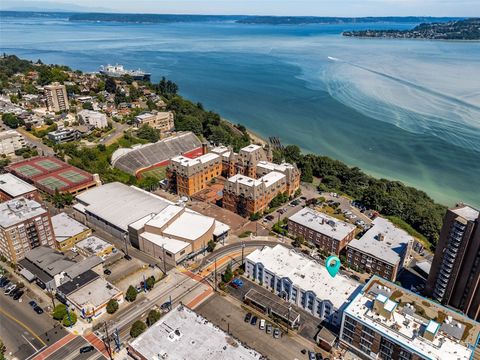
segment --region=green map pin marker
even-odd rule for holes
[[[332,278],[336,276],[340,268],[341,264],[340,259],[336,256],[329,256],[326,260],[325,265],[328,272]]]

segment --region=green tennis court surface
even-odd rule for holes
[[[58,175],[72,183],[77,183],[82,182],[88,179],[87,177],[80,173],[73,170],[69,170],[62,172]]]
[[[57,169],[62,167],[61,165],[51,160],[45,159],[47,160],[41,160],[36,162],[37,165],[49,171]]]
[[[38,175],[43,173],[42,171],[30,165],[24,165],[14,169],[23,175],[24,176],[30,178]]]
[[[37,182],[44,186],[52,190],[59,189],[66,187],[68,184],[59,179],[50,176],[40,180]]]

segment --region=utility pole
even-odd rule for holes
[[[50,288],[48,288],[48,292],[50,296],[52,302],[53,308],[54,309],[56,305],[55,306],[54,296],[52,292],[52,289]]]
[[[124,234],[123,236],[125,248],[125,254],[128,256],[129,255],[128,252],[127,237],[127,234]]]
[[[108,326],[106,322],[104,322],[105,332],[104,342],[107,352],[109,356],[110,360],[113,360],[112,354],[111,352],[110,339],[108,331]]]
[[[241,257],[241,266],[243,266],[244,262],[244,250],[245,246],[244,242],[242,242],[241,247],[242,252]]]
[[[214,275],[215,287],[215,291],[217,291],[217,258],[215,258],[214,261],[215,261],[214,266],[215,266]]]
[[[291,307],[292,309],[291,304],[288,308],[288,315],[287,330],[287,334],[289,333],[290,323],[290,321]]]
[[[167,274],[166,265],[166,251],[164,245],[165,244],[162,244],[163,258],[163,270],[165,275]]]

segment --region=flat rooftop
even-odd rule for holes
[[[289,249],[281,245],[276,245],[274,248],[266,247],[256,250],[246,258],[254,263],[262,263],[265,269],[276,274],[276,276],[289,278],[295,286],[301,289],[314,292],[319,299],[331,301],[335,308],[340,309],[360,288],[359,284],[339,274],[333,279],[323,265],[313,260],[309,259],[292,249]]]
[[[254,144],[250,144],[252,145],[249,145],[245,147],[240,150],[242,152],[252,152],[257,150],[261,148],[261,146]]]
[[[72,237],[80,234],[90,229],[83,224],[72,218],[65,213],[59,213],[51,218],[53,229],[55,236],[57,242],[62,242]]]
[[[405,250],[414,240],[407,232],[395,226],[389,220],[379,217],[377,217],[372,223],[372,227],[359,239],[353,239],[347,246],[380,259],[394,265],[398,263],[401,259],[401,256]]]
[[[4,174],[0,174],[0,190],[7,194],[12,198],[17,197],[34,191],[37,189],[31,185],[10,173],[6,173]]]
[[[260,180],[251,178],[247,176],[239,174],[237,174],[227,179],[227,181],[232,183],[236,183],[250,187],[257,186],[261,185],[262,182]]]
[[[328,215],[306,207],[289,217],[289,220],[306,227],[312,230],[340,241],[350,234],[356,228],[355,225],[344,222]]]
[[[104,279],[100,277],[92,281],[78,290],[73,292],[68,295],[68,300],[76,304],[80,308],[91,306],[98,307],[106,303],[121,292],[118,288],[115,287]]]
[[[278,182],[284,179],[285,179],[285,175],[279,172],[275,171],[272,171],[262,177],[258,180],[265,184],[266,187],[269,187],[274,185]]]
[[[344,312],[358,321],[379,332],[391,340],[411,350],[423,358],[439,360],[444,359],[451,359],[466,360],[471,358],[472,350],[469,346],[474,347],[480,332],[480,324],[459,313],[455,312],[392,283],[375,275],[348,306]],[[396,304],[392,316],[388,319],[377,313],[373,308],[373,303],[377,297],[384,297]],[[436,334],[433,341],[426,339],[423,335],[425,331]]]
[[[184,211],[184,208],[179,206],[173,205],[169,205],[166,207],[156,215],[154,217],[147,221],[145,225],[147,225],[158,228],[162,228],[170,222],[173,218],[179,214]]]
[[[292,168],[293,170],[294,166],[292,164],[288,163],[276,164],[271,162],[265,161],[261,161],[257,163],[257,168],[263,169],[271,171],[277,171],[282,173],[286,171],[287,169]]]
[[[113,245],[95,236],[91,236],[75,244],[76,247],[84,250],[89,252],[93,254],[96,254],[106,250],[113,247]]]
[[[157,359],[182,360],[186,359],[193,360],[247,360],[262,359],[262,354],[248,348],[198,314],[184,306],[179,305],[159,320],[138,337],[129,343],[129,346],[146,359]]]
[[[213,153],[208,153],[192,159],[184,156],[177,156],[172,158],[171,161],[172,163],[176,163],[183,166],[193,166],[199,164],[204,164],[215,160],[220,159],[220,155]]]
[[[4,228],[8,228],[29,219],[42,215],[46,213],[46,211],[38,202],[21,197],[20,198],[14,199],[4,202],[0,204],[0,225]]]
[[[135,187],[128,186],[118,182],[113,182],[86,191],[76,197],[78,201],[86,205],[85,210],[105,220],[119,229],[127,231],[128,225],[151,214],[157,214],[171,203],[153,194],[152,194]]]
[[[167,236],[171,236],[191,240],[195,240],[202,236],[214,226],[215,222],[215,218],[208,217],[195,213],[185,211],[173,222],[168,227],[164,229],[163,233]]]
[[[145,239],[154,244],[161,247],[164,247],[166,251],[168,251],[171,253],[176,254],[191,245],[186,242],[170,238],[160,235],[147,232],[143,232],[140,236]]]
[[[468,221],[475,221],[479,216],[479,211],[467,205],[463,205],[453,209],[451,209],[451,211]]]

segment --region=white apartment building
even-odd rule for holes
[[[15,151],[21,149],[26,146],[26,143],[24,137],[14,130],[8,130],[0,132],[0,154],[8,156],[14,155]]]
[[[284,299],[307,311],[313,315],[338,327],[341,323],[343,310],[361,289],[360,284],[339,274],[335,278],[331,277],[323,265],[302,255],[293,249],[289,249],[281,245],[277,245],[273,248],[267,247],[255,251],[247,256],[245,262],[245,272],[246,276],[258,282]]]
[[[65,85],[62,85],[58,83],[54,83],[44,87],[47,103],[48,110],[55,112],[68,111],[69,107],[68,97]]]
[[[102,128],[106,128],[108,125],[107,116],[101,112],[89,110],[85,109],[77,113],[77,116],[79,123],[92,126],[93,127],[101,129]]]

